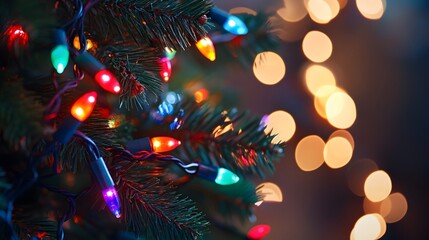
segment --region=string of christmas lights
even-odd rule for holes
[[[102,155],[102,151],[113,152],[118,150],[111,146],[99,148],[94,140],[79,130],[93,113],[99,96],[104,96],[89,84],[84,94],[75,100],[70,109],[63,115],[62,103],[70,93],[74,94],[81,83],[93,78],[99,87],[110,93],[121,94],[122,88],[116,77],[111,71],[104,60],[99,60],[91,49],[92,40],[86,39],[84,29],[86,25],[85,18],[99,1],[88,0],[85,4],[81,0],[77,0],[70,4],[74,10],[74,14],[66,24],[49,29],[50,41],[49,45],[50,67],[49,73],[51,82],[55,91],[47,101],[43,114],[43,122],[54,129],[53,133],[43,137],[44,150],[33,149],[25,174],[18,178],[12,189],[7,194],[7,209],[0,211],[1,220],[6,223],[8,231],[7,236],[13,239],[19,238],[14,229],[12,216],[14,201],[19,197],[35,183],[49,191],[65,197],[70,206],[63,215],[58,217],[56,235],[57,239],[66,239],[64,225],[66,221],[72,219],[78,209],[77,200],[86,190],[76,194],[67,191],[38,181],[60,174],[63,167],[60,163],[64,149],[78,141],[89,157],[88,162],[90,171],[95,184],[99,189],[107,207],[116,218],[122,218],[121,198],[116,188],[115,182],[109,171],[108,163]],[[179,167],[190,176],[195,176],[222,185],[231,185],[239,183],[242,179],[232,170],[202,161],[184,161],[171,155],[163,155],[159,153],[170,152],[181,146],[181,141],[168,136],[159,136],[134,140],[124,143],[123,154],[127,154],[137,161],[144,161],[150,158],[162,162],[172,163]],[[164,121],[168,118],[169,127],[171,131],[179,130],[184,123],[185,112],[180,105],[180,95],[174,93],[174,101],[167,96],[166,102],[160,104],[157,113],[160,121]],[[239,35],[247,34],[247,27],[240,19],[217,8],[210,7],[209,15],[212,20],[229,32]],[[9,27],[7,31],[9,47],[18,48],[23,47],[18,45],[35,45],[33,31],[26,32],[20,25],[16,24]],[[167,47],[164,55],[156,64],[161,64],[161,69],[158,73],[165,82],[169,81],[171,77],[172,62],[175,52],[172,48]],[[196,46],[202,54],[213,62],[216,57],[214,46],[209,37],[202,35],[195,39]],[[40,163],[47,159],[51,160],[50,164],[53,170],[51,174],[39,176]],[[199,19],[200,25],[204,25],[207,20],[206,14]],[[115,161],[114,154],[109,160]],[[34,237],[40,236],[34,233]],[[38,45],[33,48],[38,49]]]

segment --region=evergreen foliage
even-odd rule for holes
[[[207,239],[211,233],[208,229],[220,226],[219,221],[225,221],[227,225],[235,225],[230,219],[237,217],[244,223],[253,216],[253,206],[261,197],[250,178],[254,175],[261,177],[274,171],[274,163],[283,156],[284,143],[272,143],[274,135],[265,132],[260,118],[246,112],[240,113],[234,108],[226,109],[210,102],[196,103],[192,97],[183,98],[171,114],[158,119],[153,118],[160,103],[165,100],[163,92],[168,88],[159,76],[160,69],[159,58],[164,56],[165,47],[183,50],[191,47],[215,25],[206,16],[214,4],[207,0],[153,0],[56,1],[42,0],[31,4],[21,1],[0,5],[0,170],[0,208],[0,237],[59,239],[93,238],[114,239],[119,231],[129,233],[131,239]],[[266,29],[266,16],[241,16],[249,26],[250,34],[220,43],[220,53],[226,51],[235,55],[235,50],[240,51],[245,63],[258,52],[248,52],[249,48],[264,50],[270,49],[275,41]],[[80,124],[78,131],[67,143],[60,143],[54,134],[71,118],[70,109],[76,99],[87,91],[98,91],[97,104],[89,118]],[[123,91],[118,95],[109,94],[97,86],[91,75],[75,64],[74,59],[86,50],[117,77]],[[119,196],[122,214],[119,221],[109,214],[100,193],[103,187],[93,166],[94,158],[104,159]],[[183,144],[166,156],[147,150],[131,153],[123,147],[128,140],[153,136],[172,136]],[[55,74],[49,59],[53,41],[50,31],[54,28],[65,29],[71,58],[63,74]],[[241,177],[239,182],[229,186],[221,186],[198,177],[196,172],[186,172],[188,164],[204,165],[229,169]],[[28,44],[13,42],[7,29],[14,24],[20,24],[29,36]],[[170,124],[180,111],[184,112],[180,126],[173,129]],[[97,44],[92,49],[86,49],[86,38]],[[74,45],[75,38],[80,42],[81,48]],[[217,28],[216,33],[226,34]]]

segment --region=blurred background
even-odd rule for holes
[[[257,69],[236,69],[226,77],[225,84],[239,93],[239,107],[260,115],[267,115],[268,128],[274,128],[279,134],[279,138],[287,141],[286,156],[276,167],[276,172],[260,182],[270,182],[277,185],[278,189],[269,185],[264,192],[271,196],[256,209],[256,224],[268,224],[272,229],[266,240],[337,239],[427,239],[428,207],[429,160],[427,148],[429,143],[429,34],[429,1],[425,0],[272,0],[256,1],[231,0],[215,2],[218,7],[236,13],[264,12],[270,16],[270,21],[282,43],[279,50],[256,57]]]

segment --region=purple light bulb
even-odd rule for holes
[[[108,188],[103,190],[102,193],[104,199],[110,211],[114,214],[116,218],[120,218],[121,217],[120,206],[119,198],[116,190],[114,187],[110,187]]]

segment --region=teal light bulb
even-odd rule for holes
[[[174,49],[166,47],[165,50],[165,54],[168,59],[171,60],[175,57],[176,53],[176,51]]]
[[[239,177],[234,173],[227,169],[223,168],[219,168],[218,171],[217,178],[216,176],[215,182],[220,185],[229,185],[237,183],[239,181]]]
[[[63,72],[67,65],[69,60],[69,52],[67,46],[63,45],[58,45],[52,50],[51,55],[51,61],[53,66],[59,74],[63,73]]]

